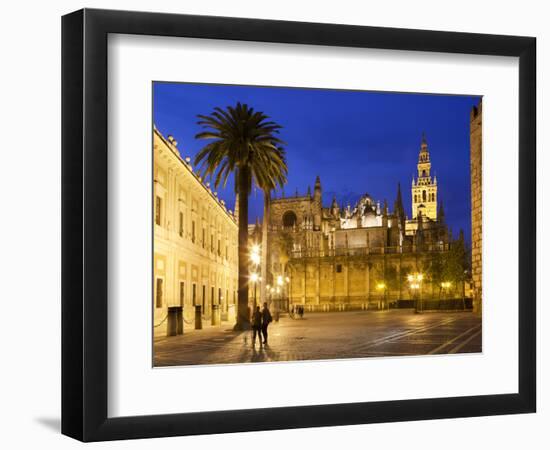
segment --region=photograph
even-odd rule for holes
[[[4,195],[2,297],[8,314],[3,324],[2,429],[0,449],[82,449],[83,443],[118,450],[152,447],[239,450],[248,447],[331,450],[347,444],[411,450],[486,448],[502,450],[541,449],[550,441],[550,389],[540,389],[550,373],[550,307],[545,307],[550,291],[543,274],[550,273],[550,207],[550,184],[543,175],[549,166],[550,127],[540,125],[540,113],[550,106],[550,29],[544,3],[531,0],[506,4],[465,0],[450,8],[436,0],[377,2],[252,2],[248,0],[189,2],[127,0],[38,2],[6,2],[2,14],[4,132],[2,178]]]
[[[482,96],[383,92],[285,87],[222,85],[153,81],[153,197],[152,201],[153,259],[153,367],[181,366],[475,353],[482,352],[481,277],[481,200]]]

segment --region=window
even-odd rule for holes
[[[161,197],[157,196],[156,195],[155,202],[155,221],[156,225],[161,225],[161,211],[162,201]]]
[[[211,304],[214,305],[215,303],[215,296],[214,298],[215,293],[213,292],[215,292],[214,287],[211,287]]]
[[[205,243],[206,245],[205,238],[205,228],[202,228],[202,247],[205,248]]]
[[[179,236],[182,237],[183,237],[183,221],[184,223],[183,216],[183,212],[179,212]]]
[[[183,308],[185,301],[185,283],[182,281],[180,281],[179,290],[179,294],[180,306],[182,306]]]
[[[163,279],[161,278],[157,278],[156,283],[156,307],[160,309],[163,305]]]
[[[202,287],[202,310],[203,314],[205,312],[206,300],[206,287],[204,284]]]
[[[426,170],[423,170],[422,173],[422,177],[426,177]]]
[[[283,218],[283,227],[288,228],[292,228],[296,225],[297,219],[296,214],[292,211],[288,211],[284,213]]]
[[[422,192],[422,200],[425,201],[426,201],[426,192],[424,189]]]
[[[192,242],[195,243],[196,239],[196,224],[194,220],[192,222]]]
[[[192,288],[192,302],[193,306],[196,306],[197,302],[196,301],[196,285],[197,284],[193,283]]]
[[[336,267],[336,271],[337,273],[341,273],[342,271],[342,266],[341,264],[337,264]]]
[[[218,256],[221,256],[221,241],[222,240],[218,239],[217,244],[217,252]]]
[[[417,203],[417,196],[415,193],[414,198],[414,202]]]

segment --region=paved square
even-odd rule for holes
[[[308,360],[437,354],[468,353],[481,352],[481,317],[469,312],[440,312],[416,314],[411,310],[394,310],[377,312],[359,311],[355,312],[311,313],[305,315],[303,319],[293,319],[285,317],[269,326],[269,341],[267,346],[260,346],[258,342],[253,347],[251,332],[233,332],[228,324],[190,332],[180,336],[157,338],[154,343],[154,366],[164,366]]]

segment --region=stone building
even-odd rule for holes
[[[470,117],[470,147],[471,181],[472,236],[472,275],[473,291],[474,311],[481,313],[482,297],[482,104],[480,100],[480,104],[472,109]]]
[[[395,302],[420,296],[427,299],[441,297],[441,289],[426,276],[436,254],[448,251],[452,240],[447,226],[442,203],[437,203],[437,180],[431,176],[431,164],[427,141],[423,135],[417,165],[418,177],[412,181],[411,194],[412,217],[408,218],[404,209],[400,184],[396,188],[396,196],[391,213],[386,200],[382,203],[365,193],[354,206],[340,206],[334,197],[329,207],[323,207],[321,178],[316,177],[313,194],[309,188],[306,194],[272,199],[270,205],[268,268],[271,275],[268,281],[273,286],[277,280],[285,279],[277,291],[270,290],[272,302],[287,299],[290,305],[304,305],[307,310],[330,310],[379,308]],[[407,277],[423,273],[422,281],[413,293]]]
[[[153,183],[154,221],[153,302],[155,336],[179,334],[185,330],[194,329],[199,323],[216,325],[225,320],[234,322],[237,285],[237,242],[238,230],[235,216],[193,170],[189,158],[183,159],[178,150],[176,141],[171,136],[165,137],[154,127],[153,134],[154,166]],[[195,319],[198,312],[200,319]]]

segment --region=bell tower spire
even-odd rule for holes
[[[314,230],[320,230],[321,226],[322,206],[322,191],[320,178],[317,174],[314,187],[313,202],[313,215],[314,213],[313,222],[313,226]]]
[[[425,133],[422,133],[421,143],[417,166],[417,178],[413,180],[411,189],[412,199],[412,218],[417,219],[421,212],[422,216],[428,219],[437,220],[437,180],[431,176],[431,163],[429,150]]]

